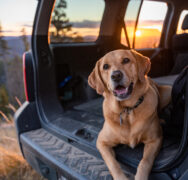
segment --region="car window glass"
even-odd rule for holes
[[[176,31],[177,34],[188,33],[188,30],[182,30],[182,24],[185,17],[188,13],[188,10],[183,10],[181,14],[179,19],[178,24],[177,33]]]
[[[126,28],[130,43],[130,47],[133,48],[139,49],[144,48],[153,48],[158,47],[160,41],[163,24],[165,19],[168,7],[167,8],[167,3],[163,2],[150,1],[148,0],[143,1],[143,2],[141,6],[140,13],[139,12],[141,1],[137,0],[131,0],[128,5],[128,7],[126,11],[125,20]],[[121,38],[121,42],[125,45],[127,44],[125,36],[123,32],[122,33]],[[137,27],[135,32],[135,26],[137,18],[138,14],[139,15]],[[135,37],[135,42],[134,40]]]
[[[167,4],[163,2],[149,1],[145,0],[143,3],[140,13],[137,28],[135,34],[135,47],[136,49],[145,48],[154,48],[158,47],[160,41],[161,35],[162,30],[164,21],[166,16],[167,10]]]
[[[131,48],[133,43],[133,38],[135,27],[136,21],[138,14],[141,2],[141,0],[133,0],[129,1],[126,11],[124,20],[125,22],[126,29],[130,44]],[[121,37],[121,43],[125,45],[126,47],[128,44],[125,34],[125,30],[123,27]]]
[[[61,42],[62,43],[66,43],[87,42],[91,42],[96,40],[99,33],[99,28],[104,8],[104,0],[94,0],[90,1],[86,0],[56,0],[55,6],[53,11],[52,14],[51,22],[49,30],[50,40],[51,43]]]

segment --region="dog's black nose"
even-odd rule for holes
[[[115,71],[113,71],[111,75],[111,79],[114,81],[119,82],[121,79],[122,81],[123,75],[123,73],[121,71],[117,70]]]

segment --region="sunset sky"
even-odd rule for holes
[[[0,22],[3,27],[5,37],[6,36],[15,36],[20,35],[20,30],[21,32],[22,27],[25,27],[27,31],[28,34],[31,34],[31,28],[34,17],[35,11],[37,4],[37,0],[0,0]]]
[[[16,36],[20,35],[20,32],[23,26],[26,28],[27,34],[31,34],[32,25],[34,17],[37,4],[38,0],[0,0],[0,21],[3,27],[5,37],[6,36]],[[81,27],[81,23],[85,20],[93,21],[95,22],[99,22],[102,16],[103,11],[104,7],[104,0],[67,0],[67,4],[68,8],[65,11],[67,15],[71,22],[80,22],[79,26],[74,28],[84,34],[90,33],[91,34],[96,34],[99,30],[95,27]],[[161,32],[161,25],[157,23],[157,21],[163,20],[165,16],[167,8],[167,5],[163,3],[163,4],[155,2],[155,5],[153,5],[154,2],[145,1],[141,13],[140,18],[141,22],[153,20],[156,21],[156,24],[147,24],[146,23],[139,24],[139,28],[147,28],[145,29],[152,28],[157,29]],[[135,19],[134,16],[135,11],[134,11],[137,1],[133,0],[134,3],[130,4],[130,11],[129,11],[126,19],[131,20]],[[137,34],[140,35],[141,32]]]

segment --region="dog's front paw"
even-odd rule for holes
[[[116,177],[114,177],[114,180],[131,180],[123,174],[120,175],[120,174]]]
[[[134,180],[148,180],[148,177],[144,175],[136,174]]]

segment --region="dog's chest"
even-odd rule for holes
[[[120,124],[120,130],[119,128],[121,142],[122,144],[126,144],[130,146],[132,148],[134,148],[139,142],[141,137],[139,132],[136,132],[134,128],[132,128],[136,125],[133,126],[133,122],[135,124],[136,119],[134,118],[136,118],[133,112],[128,112],[130,113],[126,113],[122,114],[122,124]]]
[[[132,134],[130,130],[126,132],[130,132],[128,133],[123,133],[124,136],[121,136],[120,140],[121,138],[121,144],[125,144],[132,148],[135,148],[136,145],[140,143],[141,136],[139,135],[141,134]]]
[[[135,117],[133,111],[129,112],[127,111],[125,111],[121,113],[118,118],[119,118],[120,124],[120,126],[130,127],[133,123],[135,119]]]
[[[140,137],[136,135],[132,135],[130,134],[126,137],[121,137],[121,144],[125,144],[132,148],[135,148],[136,145],[140,143]]]

